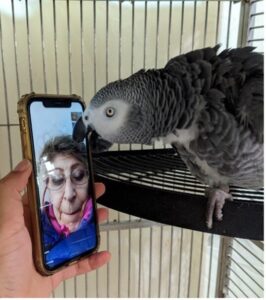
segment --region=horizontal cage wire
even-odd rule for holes
[[[204,196],[206,186],[199,183],[190,173],[183,162],[175,151],[169,149],[167,152],[158,150],[154,151],[135,151],[132,153],[128,152],[112,152],[94,158],[95,169],[96,173],[102,177],[122,181],[136,183],[142,185],[152,186],[158,188],[180,191],[190,194],[194,192]],[[264,197],[264,193],[263,190],[250,190],[236,187],[232,187],[231,190],[235,200],[244,200],[263,201]]]
[[[263,1],[258,0],[244,1],[222,0],[152,1],[138,0],[132,1],[80,0],[28,0],[10,0],[0,5],[0,103],[3,108],[0,112],[0,138],[7,142],[1,144],[1,154],[3,158],[1,162],[0,177],[9,171],[22,157],[21,150],[17,145],[19,138],[19,128],[16,110],[16,103],[20,96],[31,91],[43,93],[68,94],[74,93],[80,95],[87,103],[101,87],[114,80],[127,77],[142,68],[161,68],[172,57],[191,50],[220,43],[221,49],[246,45],[257,47],[257,51],[263,52],[264,14]],[[224,238],[218,236],[160,224],[112,210],[110,210],[109,221],[101,227],[101,249],[109,249],[113,255],[111,263],[96,272],[65,281],[52,295],[59,297],[214,297],[221,293],[226,297],[262,297],[263,293],[263,248],[247,240]],[[176,192],[180,191],[197,195],[204,195],[204,187],[191,176],[178,156],[169,150],[160,156],[160,164],[153,153],[140,156],[119,157],[119,154],[112,157],[95,158],[95,165],[98,173],[107,178]],[[263,201],[263,191],[257,192],[231,187],[234,199]],[[164,148],[165,146],[156,142],[153,146],[139,145],[116,145],[110,150],[135,150]],[[223,279],[220,273],[221,265],[226,265]],[[221,255],[223,246],[227,255]],[[132,157],[136,168],[132,170]],[[177,165],[174,170],[172,166],[173,161]]]
[[[249,20],[249,24],[247,40],[247,44],[251,46],[256,47],[257,52],[263,52],[264,32],[264,1],[260,0],[256,1],[256,0],[255,1],[251,1],[251,6]]]

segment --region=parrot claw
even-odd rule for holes
[[[225,203],[225,199],[232,201],[233,199],[232,195],[229,193],[220,188],[208,188],[206,191],[206,195],[208,198],[207,206],[206,219],[206,223],[208,228],[211,229],[213,224],[213,218],[215,214],[215,218],[219,221],[221,221],[223,217],[222,209]]]

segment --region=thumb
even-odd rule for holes
[[[25,188],[27,184],[29,176],[30,176],[32,168],[31,163],[27,160],[25,159],[20,162],[10,173],[0,180],[0,207],[3,202],[10,200],[8,199],[20,200],[21,198],[20,192],[22,192]]]

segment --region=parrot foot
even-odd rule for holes
[[[232,196],[229,192],[229,188],[224,189],[222,188],[209,188],[207,189],[206,190],[206,195],[208,198],[207,206],[206,219],[206,223],[208,228],[211,229],[213,224],[213,220],[214,214],[218,221],[221,221],[223,217],[222,209],[225,203],[225,199],[226,200],[234,201]]]

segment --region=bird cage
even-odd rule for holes
[[[100,200],[101,205],[110,207],[109,220],[101,226],[101,249],[109,249],[112,254],[112,262],[97,271],[65,281],[52,294],[56,297],[263,297],[263,210],[263,192],[231,187],[235,202],[226,203],[224,221],[208,231],[201,220],[204,213],[204,186],[193,177],[175,152],[162,144],[156,143],[152,146],[140,145],[116,145],[108,152],[94,157],[96,178],[107,185],[107,192]],[[0,177],[4,176],[22,157],[21,147],[17,147],[20,139],[17,111],[17,101],[21,95],[31,92],[55,94],[79,94],[87,103],[97,91],[109,82],[126,77],[143,68],[162,68],[170,58],[194,49],[221,44],[221,49],[250,45],[256,47],[256,51],[263,52],[264,14],[263,0],[174,0],[170,1],[158,0],[109,1],[99,0],[0,0],[0,109],[0,129],[1,147]]]

